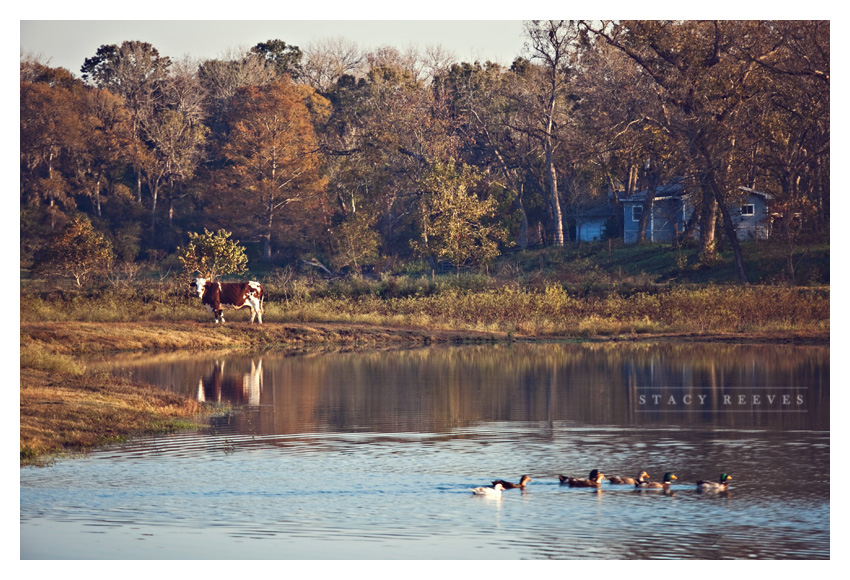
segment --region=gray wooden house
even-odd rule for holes
[[[771,217],[769,205],[774,196],[745,187],[739,187],[742,197],[740,207],[730,208],[732,220],[735,225],[738,238],[742,240],[763,240],[769,237],[771,225]]]
[[[657,187],[653,204],[652,213],[646,221],[645,240],[653,242],[671,242],[677,234],[683,231],[693,212],[698,199],[689,192],[681,180]],[[770,231],[769,202],[773,196],[745,187],[738,187],[742,195],[730,209],[732,220],[735,225],[738,239],[742,240],[759,239],[767,239]],[[625,243],[636,243],[638,239],[639,222],[648,191],[642,191],[629,196],[619,198],[624,211],[623,238]]]
[[[682,181],[678,181],[662,185],[656,189],[651,216],[646,221],[645,240],[653,242],[671,242],[678,233],[683,231],[686,223],[693,211],[693,202]],[[623,233],[625,243],[634,243],[638,241],[639,224],[643,209],[644,202],[650,191],[642,191],[619,199],[624,210]]]

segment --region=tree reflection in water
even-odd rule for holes
[[[168,356],[110,360],[107,364],[119,372],[203,401],[264,408],[262,414],[250,418],[252,429],[271,434],[336,431],[415,432],[443,432],[485,421],[573,422],[581,425],[640,426],[701,425],[727,428],[829,429],[829,347],[812,346],[650,343],[605,343],[462,346],[389,351],[331,352],[300,354],[267,352],[260,355]]]

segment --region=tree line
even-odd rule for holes
[[[734,233],[732,213],[740,204],[741,186],[770,193],[777,228],[788,240],[801,233],[827,240],[829,224],[829,21],[525,21],[526,50],[507,67],[490,62],[459,62],[441,47],[403,51],[387,46],[364,52],[345,38],[317,41],[302,49],[276,38],[211,60],[172,59],[142,40],[102,46],[80,66],[80,77],[28,55],[21,56],[21,261],[24,266],[38,262],[54,236],[84,216],[109,243],[118,262],[158,261],[173,255],[195,232],[224,229],[249,248],[251,259],[277,265],[316,255],[335,269],[356,269],[412,257],[461,266],[490,261],[510,246],[564,245],[575,240],[576,217],[587,207],[617,200],[612,194],[652,190],[673,179],[683,179],[697,199],[693,216],[679,241],[696,234],[703,264],[715,262],[721,238],[733,249],[742,283],[748,281],[742,250]],[[642,216],[649,216],[654,196],[647,196]]]

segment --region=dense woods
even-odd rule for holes
[[[213,61],[174,60],[140,39],[100,47],[75,73],[22,54],[20,66],[20,195],[22,268],[48,263],[53,242],[86,219],[110,247],[98,246],[114,269],[140,263],[175,263],[177,250],[196,232],[225,230],[247,248],[251,267],[287,266],[315,258],[336,271],[384,270],[406,260],[422,260],[430,271],[442,260],[455,268],[488,263],[506,249],[575,244],[576,217],[590,206],[618,203],[615,192],[629,194],[682,178],[699,198],[690,226],[676,243],[694,235],[704,266],[716,261],[719,242],[734,251],[740,281],[749,281],[742,248],[734,234],[731,212],[740,207],[741,186],[772,195],[773,230],[769,243],[793,245],[829,239],[830,35],[829,21],[531,21],[524,24],[528,49],[507,68],[490,62],[458,62],[438,46],[417,53],[386,46],[366,52],[342,38],[320,41],[302,49],[275,38]],[[612,220],[605,235],[620,237],[622,224]]]

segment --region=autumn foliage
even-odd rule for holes
[[[49,241],[47,246],[36,259],[34,269],[39,274],[73,278],[77,286],[81,287],[86,279],[93,275],[106,271],[113,262],[112,244],[101,234],[94,230],[90,221],[82,216],[73,220],[62,230],[56,233]]]
[[[285,78],[278,82],[258,87],[252,86],[241,88],[232,101],[228,135],[221,148],[222,167],[212,174],[216,210],[230,219],[235,230],[259,236],[264,260],[270,261],[274,242],[284,237],[284,233],[295,224],[321,220],[323,195],[326,181],[320,173],[320,155],[318,142],[307,106],[304,91]]]
[[[513,246],[521,249],[572,244],[587,215],[604,206],[614,215],[605,225],[604,237],[620,239],[624,221],[622,198],[675,180],[687,189],[692,216],[673,246],[699,244],[701,268],[716,268],[731,251],[739,281],[748,282],[753,270],[735,231],[743,186],[770,196],[770,242],[788,255],[788,280],[796,280],[795,248],[828,240],[830,224],[830,21],[526,21],[527,49],[509,64],[458,61],[438,47],[405,51],[386,46],[363,52],[348,42],[315,43],[306,51],[275,38],[210,61],[174,60],[142,40],[102,46],[81,65],[82,78],[23,56],[20,73],[20,186],[22,266],[28,268],[57,231],[78,215],[85,215],[127,262],[172,260],[193,232],[226,230],[241,241],[250,260],[267,268],[291,267],[310,259],[354,272],[421,258],[450,263],[456,270],[484,265]],[[651,215],[652,196],[646,196],[643,216]]]

